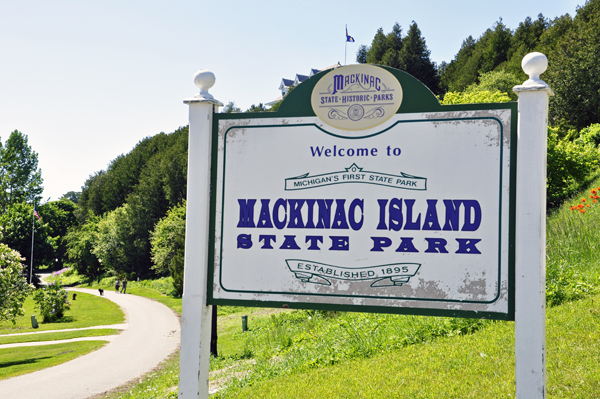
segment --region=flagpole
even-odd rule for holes
[[[31,252],[30,271],[29,285],[30,284],[32,283],[32,268],[33,264],[34,244],[34,237],[35,217],[35,199],[34,201],[34,210],[32,213],[32,235]]]
[[[344,65],[346,65],[347,59],[347,41],[348,43],[347,34],[347,24],[346,27],[346,31],[345,48],[345,61]]]

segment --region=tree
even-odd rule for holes
[[[0,215],[0,225],[3,231],[1,242],[16,250],[24,256],[26,265],[31,265],[32,223],[35,238],[34,243],[34,261],[36,268],[40,266],[45,266],[50,267],[54,266],[56,256],[57,238],[52,236],[52,232],[48,222],[44,219],[43,214],[41,221],[33,217],[33,213],[34,209],[33,205],[20,202],[7,207],[4,213]]]
[[[483,54],[483,58],[480,73],[491,71],[504,62],[508,60],[508,52],[510,48],[512,35],[511,31],[503,23],[501,18],[493,27],[493,30],[489,33]]]
[[[156,225],[151,235],[151,239],[153,268],[159,274],[169,273],[173,279],[173,285],[178,295],[182,296],[183,290],[184,262],[185,248],[185,238],[186,202],[184,201],[181,205],[173,208]]]
[[[62,195],[60,199],[67,199],[71,201],[75,204],[77,204],[81,196],[81,192],[70,191]]]
[[[591,124],[600,122],[600,82],[598,78],[600,74],[600,27],[600,0],[590,0],[584,6],[579,8],[571,25],[568,20],[562,21],[560,28],[564,28],[564,34],[558,38],[556,45],[551,48],[548,55],[550,68],[543,76],[556,95],[550,98],[550,120],[552,124],[561,126],[565,129],[572,128],[579,130]]]
[[[7,207],[15,203],[27,201],[33,203],[34,201],[39,202],[41,193],[43,192],[41,171],[38,167],[38,155],[28,144],[28,137],[15,129],[10,135],[4,146],[0,146],[0,207],[4,212]]]
[[[106,272],[106,268],[100,262],[98,258],[93,252],[94,248],[97,244],[98,240],[98,223],[100,218],[91,214],[86,223],[70,230],[65,237],[67,252],[70,261],[77,273],[92,280],[96,279],[99,281],[102,275]]]
[[[386,37],[381,26],[377,31],[374,37],[370,47],[367,53],[367,63],[374,64],[379,64],[385,53],[387,49]]]
[[[97,238],[92,253],[97,257],[99,262],[107,269],[112,270],[118,274],[126,274],[130,277],[147,275],[141,266],[132,262],[139,254],[135,237],[132,234],[132,227],[130,222],[131,214],[129,204],[125,205],[105,214],[98,223],[97,230]],[[148,260],[146,267],[150,266]]]
[[[241,112],[241,108],[237,107],[233,101],[229,101],[224,107],[221,112],[224,113],[237,113]]]
[[[398,68],[407,72],[419,80],[429,88],[434,94],[439,94],[439,80],[434,63],[430,59],[430,52],[427,47],[425,41],[417,24],[413,21],[409,28],[407,36],[402,41],[402,48],[399,53],[398,58]]]
[[[463,42],[458,52],[454,58],[441,72],[441,85],[444,91],[462,91],[470,85],[476,83],[479,67],[479,57],[475,55],[482,52],[477,51],[476,47],[478,43],[472,36],[468,36]]]
[[[259,105],[252,104],[245,112],[266,112],[267,110],[267,108],[261,103],[257,104]]]
[[[385,42],[385,51],[382,57],[379,64],[389,66],[395,68],[400,68],[400,63],[399,58],[400,52],[403,47],[402,29],[398,23],[395,23],[393,27],[391,32],[386,35]]]
[[[25,300],[32,290],[32,287],[27,283],[27,279],[24,275],[24,265],[20,262],[23,260],[18,252],[11,249],[5,244],[0,244],[0,321],[11,321],[14,325],[16,317],[24,315],[22,307]],[[2,235],[2,231],[0,229],[0,239]]]
[[[54,265],[54,269],[61,269],[67,260],[67,243],[65,237],[69,229],[77,225],[77,220],[75,216],[75,211],[76,207],[74,202],[64,198],[58,201],[54,201],[43,204],[38,207],[38,212],[44,222],[48,224],[50,236],[55,240],[55,251],[52,257],[55,260]]]
[[[364,45],[360,45],[358,51],[357,49],[356,62],[360,64],[364,64],[368,62],[367,61],[368,47]]]
[[[464,92],[471,93],[484,91],[491,92],[495,92],[497,91],[506,94],[511,100],[516,101],[518,96],[513,92],[513,87],[522,83],[514,74],[502,70],[498,70],[485,73],[480,76],[478,84],[474,84],[468,87]],[[503,101],[492,101],[495,102],[505,102]]]
[[[33,297],[40,312],[43,317],[43,323],[47,323],[56,321],[60,319],[64,316],[64,312],[70,309],[70,303],[67,301],[68,295],[67,291],[63,289],[58,283],[53,283],[41,288],[37,289],[34,293]]]

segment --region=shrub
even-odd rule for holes
[[[581,144],[590,144],[597,148],[600,144],[600,124],[593,124],[583,129],[579,133],[579,137],[575,141]]]
[[[0,244],[0,321],[10,320],[15,324],[15,318],[24,314],[22,307],[25,300],[32,289],[23,275],[23,266],[20,262],[23,260],[18,252],[11,249],[5,244]]]
[[[45,287],[35,291],[33,297],[38,307],[43,318],[44,323],[52,322],[58,320],[64,316],[64,312],[70,309],[70,304],[67,300],[68,293],[57,283],[52,283]]]
[[[571,266],[567,265],[563,262],[548,262],[546,272],[546,301],[548,306],[556,306],[566,302],[577,300],[596,293],[599,291],[597,286],[584,281],[584,277]]]
[[[600,153],[594,145],[585,143],[580,140],[571,141],[559,138],[558,128],[549,127],[548,132],[547,179],[547,191],[548,205],[555,206],[566,199],[581,188],[592,176],[595,171],[597,171],[600,161]]]
[[[482,90],[481,91],[459,92],[447,92],[441,102],[442,105],[461,104],[490,103],[502,103],[511,101],[511,100],[508,94],[498,90],[494,91]]]
[[[169,210],[166,216],[157,223],[154,230],[151,234],[151,245],[152,259],[155,264],[151,267],[159,274],[169,272],[173,280],[173,286],[179,296],[183,293],[184,262],[185,254],[186,203],[185,200],[182,204]]]

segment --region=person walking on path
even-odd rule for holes
[[[122,282],[122,286],[121,293],[126,294],[127,283],[127,279],[125,277]]]
[[[119,293],[120,283],[119,279],[117,278],[115,282],[115,289],[116,293]]]

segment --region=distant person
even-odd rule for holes
[[[116,293],[119,293],[120,286],[120,282],[118,278],[117,277],[115,284],[115,289]]]
[[[122,282],[122,286],[121,293],[126,294],[127,283],[127,279],[125,277]]]

